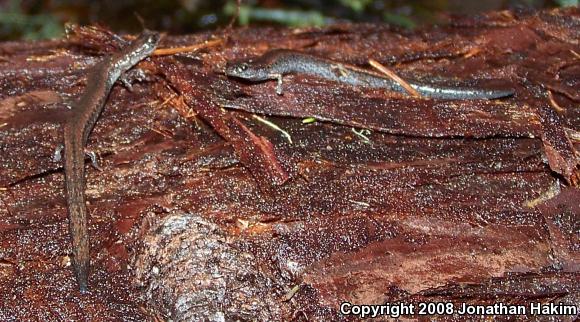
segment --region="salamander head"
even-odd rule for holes
[[[161,34],[157,32],[145,29],[139,36],[138,38],[131,42],[131,44],[124,51],[130,52],[132,56],[138,56],[140,60],[147,56],[153,52],[157,46],[161,37]]]
[[[258,65],[254,64],[250,61],[251,62],[243,62],[227,63],[225,70],[225,74],[229,76],[236,77],[252,81],[261,81],[270,79],[269,74],[267,68],[263,68]]]

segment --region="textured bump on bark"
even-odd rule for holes
[[[275,289],[270,278],[259,271],[256,260],[251,254],[237,250],[228,240],[227,236],[214,224],[198,216],[190,214],[174,214],[165,218],[151,229],[144,239],[142,250],[135,258],[136,283],[145,289],[146,301],[157,310],[175,321],[195,321],[199,320],[212,321],[252,320],[271,321],[279,314],[276,295],[270,290]]]

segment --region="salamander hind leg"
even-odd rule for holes
[[[96,169],[100,171],[103,171],[98,162],[98,158],[96,153],[93,151],[91,151],[85,150],[85,155],[89,157],[91,161],[91,165]]]
[[[91,161],[91,165],[96,169],[100,171],[103,171],[102,167],[99,166],[97,154],[93,151],[91,151],[85,150],[85,155],[89,157]],[[60,162],[62,159],[62,151],[64,150],[64,146],[63,144],[59,144],[55,149],[55,150],[53,154],[53,162]]]
[[[62,152],[64,149],[64,144],[59,144],[55,149],[55,150],[53,154],[53,162],[60,162],[62,159]]]

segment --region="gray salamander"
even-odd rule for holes
[[[104,58],[101,62],[97,63],[88,77],[86,88],[79,100],[72,109],[71,114],[64,127],[64,160],[66,192],[69,216],[69,226],[72,241],[73,259],[73,266],[80,291],[86,293],[90,261],[86,203],[85,205],[84,150],[88,137],[94,126],[104,106],[110,92],[114,84],[121,75],[154,51],[160,38],[160,33],[145,30],[140,36],[119,52]]]
[[[335,62],[330,60],[287,49],[275,49],[252,61],[228,63],[225,70],[226,75],[236,77],[255,82],[270,80],[278,80],[276,93],[282,94],[282,76],[288,74],[301,73],[320,77],[333,81],[371,88],[382,88],[405,93],[405,89],[399,84],[381,74],[349,65]],[[458,87],[441,87],[413,81],[408,83],[423,96],[444,99],[492,99],[510,96],[514,94],[512,89],[498,90]]]

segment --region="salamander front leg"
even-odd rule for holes
[[[276,79],[277,81],[276,94],[281,95],[283,94],[282,84],[283,82],[283,75],[281,74],[273,74],[269,75],[271,78],[272,79]]]
[[[120,80],[123,85],[129,92],[133,92],[133,84],[139,82],[151,81],[151,77],[142,69],[138,68],[134,68],[122,74],[119,80]]]

